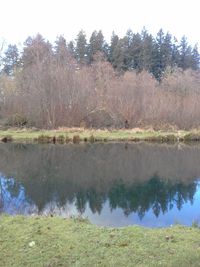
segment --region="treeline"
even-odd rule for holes
[[[101,52],[106,60],[111,63],[114,69],[120,72],[135,70],[140,71],[145,70],[153,74],[156,79],[161,80],[167,67],[171,67],[172,68],[177,67],[184,70],[190,68],[194,70],[199,69],[199,63],[200,57],[197,44],[193,46],[189,45],[185,36],[183,36],[179,43],[176,38],[168,32],[165,34],[161,28],[154,38],[144,27],[141,33],[134,33],[130,30],[128,30],[125,36],[121,38],[113,32],[109,45],[105,40],[102,31],[94,31],[91,35],[88,43],[87,38],[83,30],[79,32],[75,41],[70,41],[68,44],[62,36],[55,41],[56,45],[53,47],[54,53],[59,53],[62,58],[61,52],[66,53],[65,49],[67,48],[69,54],[81,65],[90,65],[95,59],[95,55],[99,52]],[[16,45],[9,45],[3,58],[3,72],[9,75],[13,73],[13,67],[19,66],[21,61],[23,65],[23,53],[20,55]],[[29,37],[24,43],[25,47],[24,48],[34,43],[34,39],[42,39],[42,36],[37,36],[37,38],[33,38]]]
[[[130,30],[128,30],[125,36],[121,38],[113,32],[111,39],[110,44],[107,44],[101,31],[94,31],[91,36],[88,44],[86,40],[86,36],[83,31],[80,31],[76,40],[75,45],[70,41],[69,46],[70,50],[79,63],[91,64],[94,59],[94,55],[99,51],[103,53],[105,57],[117,71],[126,71],[135,70],[140,71],[145,70],[153,74],[157,80],[162,79],[164,72],[168,66],[173,67],[179,67],[184,70],[190,68],[195,70],[199,68],[199,54],[197,44],[193,47],[188,44],[185,36],[183,36],[180,42],[169,33],[164,33],[162,29],[157,33],[156,39],[150,34],[144,28],[141,33],[134,33]]]
[[[1,57],[0,90],[0,124],[12,126],[33,126],[45,128],[53,128],[61,126],[114,127],[123,127],[125,122],[127,127],[145,126],[162,127],[169,124],[180,128],[198,127],[200,123],[200,109],[199,105],[200,97],[199,55],[197,46],[191,47],[184,36],[179,43],[169,33],[165,34],[161,29],[155,38],[144,29],[141,33],[134,34],[130,30],[122,39],[113,33],[110,45],[105,42],[102,32],[93,32],[88,44],[84,32],[80,31],[76,40],[67,43],[63,36],[58,37],[53,45],[39,34],[34,37],[28,37],[21,50],[15,45],[9,45]]]

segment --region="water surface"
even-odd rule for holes
[[[136,224],[151,227],[165,227],[175,223],[190,225],[194,222],[200,222],[200,189],[199,185],[200,169],[200,146],[176,145],[163,145],[142,143],[130,144],[119,143],[121,144],[86,144],[78,145],[70,144],[66,145],[6,144],[0,144],[0,213],[32,215],[30,214],[54,214],[67,217],[74,215],[81,215],[88,218],[93,224],[110,226],[122,226]]]

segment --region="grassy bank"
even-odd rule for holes
[[[77,143],[82,142],[92,142],[121,141],[135,141],[170,142],[174,142],[181,141],[185,142],[190,141],[200,141],[200,131],[159,131],[136,129],[107,130],[100,130],[77,128],[63,128],[55,130],[44,130],[22,129],[16,129],[0,130],[0,140],[5,142],[9,141],[13,141],[24,142],[24,141],[31,142],[39,142],[43,143],[54,142],[62,143],[71,142]]]
[[[31,266],[37,267],[42,266],[122,266],[193,266],[200,266],[200,229],[193,227],[174,226],[169,228],[161,229],[149,229],[136,226],[121,228],[105,228],[92,225],[87,222],[76,219],[64,219],[56,217],[23,217],[19,216],[15,217],[1,216],[0,221],[0,266],[4,266],[8,267],[12,266],[16,267]]]

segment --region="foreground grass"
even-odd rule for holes
[[[14,266],[18,267],[29,266],[48,266],[125,266],[200,266],[200,229],[191,227],[175,226],[170,228],[160,229],[149,229],[136,226],[121,228],[105,228],[92,225],[87,222],[76,219],[64,219],[56,217],[16,217],[2,216],[0,219],[0,265],[5,267]]]
[[[74,136],[79,138],[79,141],[125,141],[159,141],[163,142],[172,141],[172,142],[177,141],[200,141],[200,132],[175,131],[171,132],[147,130],[135,129],[108,130],[100,130],[77,128],[63,128],[56,130],[39,130],[39,131],[28,129],[16,129],[0,130],[0,140],[6,137],[12,137],[12,141],[33,141],[33,140],[37,141],[43,138],[43,142],[52,141],[45,137],[54,138],[60,138],[61,141],[67,138],[68,141],[73,141]]]

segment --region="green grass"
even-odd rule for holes
[[[134,129],[109,130],[100,130],[77,128],[63,128],[56,130],[39,130],[39,131],[28,129],[16,129],[0,130],[0,140],[5,137],[12,136],[13,141],[21,141],[19,142],[28,141],[40,141],[45,142],[45,138],[49,141],[54,137],[60,139],[61,136],[69,141],[73,141],[74,136],[79,136],[81,141],[103,141],[101,142],[110,141],[147,141],[170,142],[175,142],[180,140],[184,141],[184,136],[187,135],[187,141],[189,140],[190,136],[194,136],[189,132],[183,131],[179,131],[169,132],[148,130]],[[199,138],[200,141],[200,134],[198,134]],[[195,131],[195,138],[197,134]]]
[[[114,266],[126,266],[182,266],[200,266],[200,229],[195,227],[185,227],[177,225],[169,228],[157,229],[151,229],[134,226],[119,228],[111,228],[99,227],[92,225],[86,221],[78,219],[65,219],[57,217],[23,217],[19,216],[13,217],[3,215],[0,219],[0,266],[4,267],[43,266]]]

